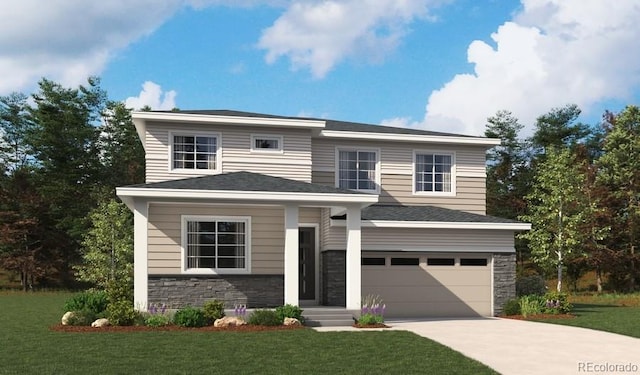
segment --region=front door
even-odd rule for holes
[[[311,227],[299,228],[299,300],[315,300],[315,265],[315,228]]]

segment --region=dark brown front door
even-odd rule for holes
[[[315,300],[315,228],[299,228],[299,300]]]

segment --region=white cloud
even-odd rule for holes
[[[468,61],[475,66],[473,74],[459,74],[441,88],[432,92],[428,100],[423,126],[430,129],[479,135],[483,133],[487,117],[502,109],[511,110],[525,125],[532,126],[536,117],[547,112],[552,108],[574,103],[588,113],[591,107],[610,99],[627,100],[640,83],[640,49],[636,48],[640,35],[640,4],[635,0],[618,0],[611,2],[596,0],[522,0],[523,8],[512,20],[501,25],[491,37],[496,46],[477,40],[468,46]]]
[[[176,107],[175,100],[177,93],[173,90],[163,92],[161,86],[151,81],[147,81],[142,85],[143,89],[137,97],[129,97],[125,100],[125,104],[128,108],[139,109],[145,106],[148,106],[155,110],[170,110]]]
[[[309,68],[314,78],[322,78],[338,63],[349,57],[362,57],[371,61],[379,61],[396,47],[414,19],[429,17],[428,6],[433,6],[446,1],[402,0],[346,0],[338,1],[325,0],[323,1],[293,1],[284,14],[270,27],[264,30],[258,44],[259,48],[267,50],[266,59],[267,63],[273,63],[281,57],[287,57],[290,61],[292,69]]]

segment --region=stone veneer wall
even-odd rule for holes
[[[171,308],[179,308],[187,305],[196,306],[201,306],[208,300],[216,299],[225,302],[226,308],[232,308],[236,305],[242,304],[250,308],[275,307],[284,304],[284,275],[240,275],[206,276],[172,275],[170,276],[149,276],[148,285],[148,304],[163,304]]]
[[[516,254],[497,254],[493,254],[494,302],[494,315],[499,315],[502,311],[503,306],[507,301],[516,297],[516,291],[515,287],[516,281]]]
[[[329,250],[321,253],[321,270],[322,304],[329,306],[346,306],[346,252],[338,250]]]

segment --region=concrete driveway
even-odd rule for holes
[[[406,330],[431,339],[447,346],[487,365],[504,375],[549,374],[586,374],[590,373],[607,374],[623,373],[640,374],[640,339],[594,330],[558,325],[496,318],[475,318],[469,319],[406,321],[390,321],[386,323],[396,330]]]
[[[433,340],[449,347],[492,368],[503,375],[554,374],[640,374],[640,339],[595,330],[551,324],[496,318],[440,319],[414,321],[406,320],[385,322],[394,330],[405,330]],[[319,331],[369,331],[350,327],[315,327]]]

